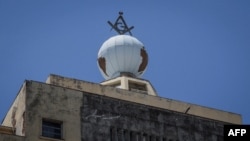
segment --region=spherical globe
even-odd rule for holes
[[[136,77],[140,77],[146,69],[148,61],[148,56],[143,44],[137,39],[134,37],[127,35],[117,35],[110,38],[103,43],[98,53],[98,66],[102,74],[105,79],[111,79],[119,76],[123,74],[130,74],[130,76]]]

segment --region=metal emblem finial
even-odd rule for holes
[[[116,30],[116,32],[120,34],[121,35],[122,35],[128,32],[132,37],[132,35],[131,31],[134,27],[135,26],[128,27],[122,15],[123,15],[123,11],[122,13],[120,10],[119,15],[115,23],[113,25],[109,20],[108,23],[112,28],[112,29]]]

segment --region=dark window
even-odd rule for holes
[[[44,119],[42,121],[42,136],[47,137],[58,139],[62,139],[62,123],[63,122],[50,120]]]
[[[129,141],[129,131],[128,130],[124,130],[124,141]]]
[[[135,141],[139,141],[139,133],[135,133]]]
[[[133,141],[134,137],[133,139],[133,131],[130,131],[130,141]]]
[[[147,134],[144,133],[142,137],[142,141],[147,141]]]
[[[154,139],[152,135],[150,135],[149,140],[150,141],[154,141]]]
[[[113,134],[114,136],[113,132],[113,128],[110,128],[110,141],[114,141],[114,139]]]
[[[117,135],[118,141],[122,141],[123,139],[123,133],[122,129],[117,129]]]

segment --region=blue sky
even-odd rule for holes
[[[115,21],[119,11],[123,11],[127,24],[135,27],[132,31],[134,37],[143,42],[149,55],[149,63],[143,78],[149,80],[155,88],[159,96],[218,109],[235,113],[242,114],[243,124],[250,124],[250,30],[250,0],[181,0],[177,1],[171,0],[146,1],[120,0],[80,0],[76,1],[56,0],[0,0],[0,64],[1,68],[0,79],[0,120],[2,120],[15,98],[22,84],[26,80],[45,81],[49,74],[55,74],[98,83],[104,80],[97,67],[97,53],[103,42],[112,36],[116,35],[115,31],[111,31],[107,21]]]

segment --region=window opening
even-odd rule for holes
[[[117,135],[118,141],[122,141],[123,139],[123,133],[122,129],[117,129]]]
[[[42,136],[52,138],[58,139],[62,139],[62,122],[50,120],[43,119],[42,122]]]
[[[139,133],[135,133],[135,141],[139,141]]]
[[[130,141],[133,141],[133,133],[134,132],[130,131]]]
[[[110,128],[110,141],[114,141],[113,136],[113,128]]]
[[[142,139],[142,141],[147,141],[146,138],[147,138],[147,134],[143,134]]]

